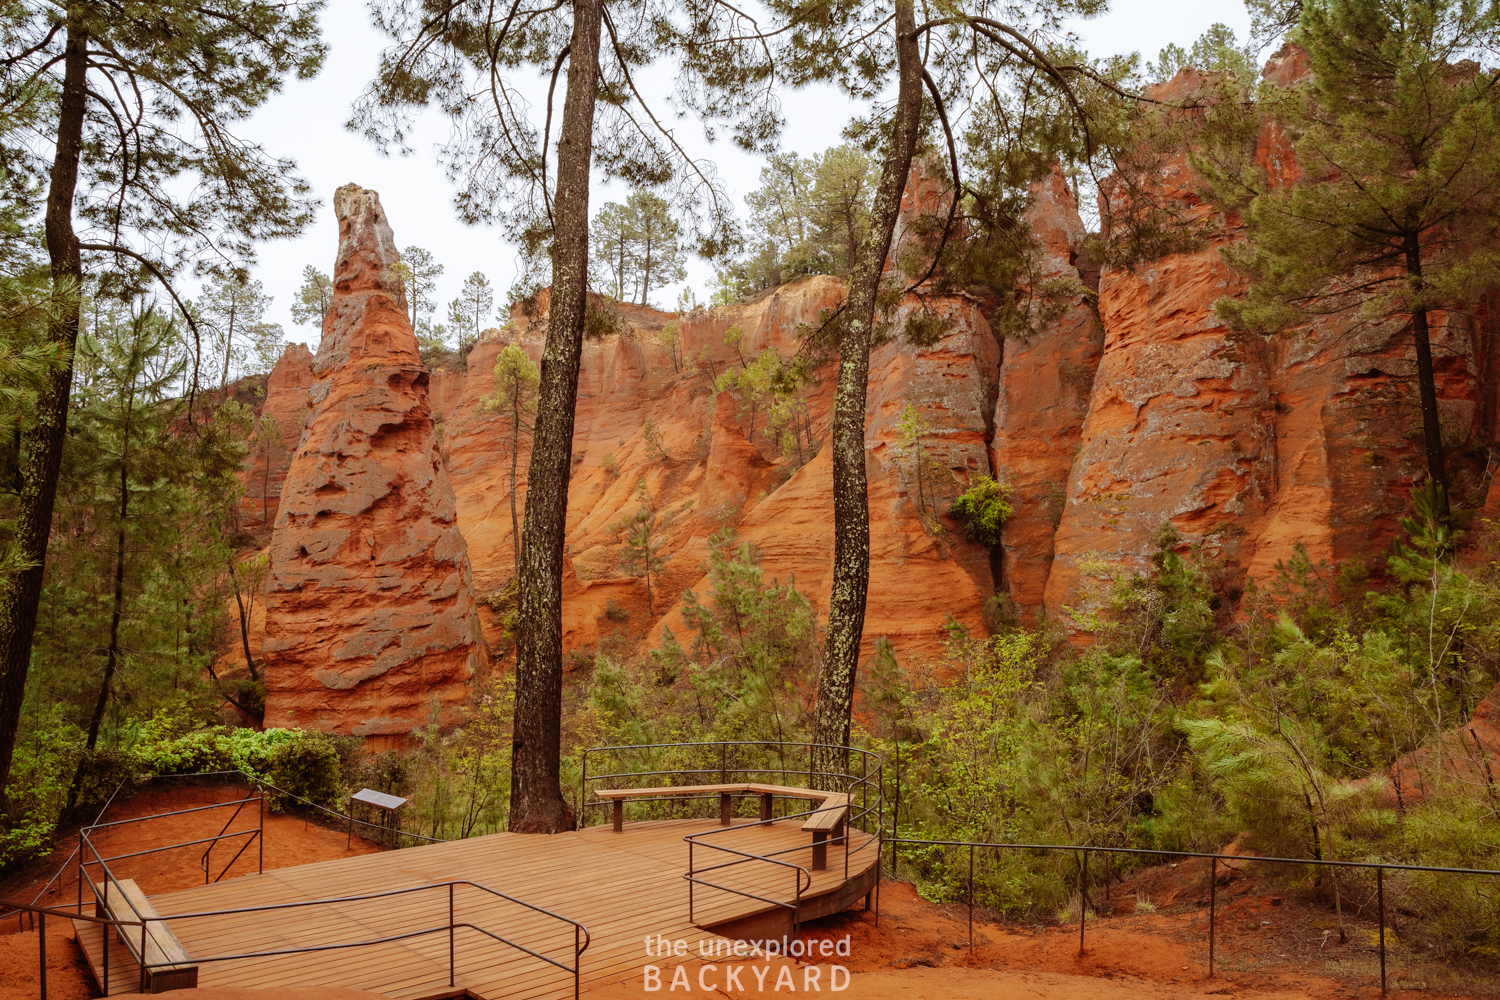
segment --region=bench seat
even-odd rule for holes
[[[198,967],[134,881],[130,879],[122,879],[94,885],[96,916],[128,921],[145,920],[145,954],[141,955],[142,939],[140,927],[122,926],[117,928],[120,939],[137,963],[145,967],[148,991],[153,994],[180,989],[197,988]]]
[[[827,839],[831,833],[835,839],[841,838],[852,799],[847,793],[758,783],[733,783],[727,784],[684,785],[646,788],[596,789],[595,796],[613,803],[613,827],[616,832],[623,832],[623,804],[628,799],[661,797],[673,795],[718,795],[720,800],[720,825],[730,826],[733,794],[758,794],[761,800],[760,823],[772,823],[772,801],[774,796],[808,799],[816,804],[815,809],[803,822],[801,829],[813,834],[813,869],[818,870],[826,869]]]

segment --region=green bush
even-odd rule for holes
[[[344,759],[339,747],[339,738],[327,733],[298,733],[294,738],[279,743],[270,756],[269,765],[270,779],[284,791],[326,806],[337,807],[343,798]]]
[[[964,532],[969,539],[991,547],[1000,544],[1003,524],[1012,516],[1012,507],[1009,498],[1013,491],[1012,487],[985,475],[980,475],[974,484],[960,494],[950,508],[950,514],[965,519]]]

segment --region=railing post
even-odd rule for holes
[[[109,951],[110,939],[115,930],[114,925],[107,923],[100,925],[103,931],[102,961],[103,973],[102,992],[106,998],[109,994]]]
[[[452,882],[448,883],[449,894],[449,932],[450,940],[449,944],[450,960],[450,987],[455,985],[456,968],[455,963],[454,916],[454,886]]]
[[[973,890],[974,850],[974,846],[969,844],[969,860],[967,890],[968,916],[968,932],[969,950],[972,956],[973,950]]]
[[[575,1000],[579,1000],[580,990],[581,954],[579,948],[579,929],[576,923],[574,926],[575,944],[574,974],[575,980]]]
[[[1381,974],[1381,993],[1384,997],[1387,991],[1386,972],[1385,914],[1383,894],[1383,867],[1377,867],[1377,890],[1379,921],[1379,954]]]
[[[695,923],[693,905],[694,907],[694,884],[693,877],[694,873],[693,854],[694,842],[689,838],[689,870],[688,874],[689,896],[689,923]]]
[[[1216,887],[1217,879],[1216,875],[1217,857],[1212,857],[1211,861],[1210,884],[1210,929],[1208,977],[1212,978],[1214,974],[1216,934]]]
[[[1086,951],[1084,946],[1087,906],[1087,872],[1088,850],[1084,847],[1082,854],[1080,884],[1080,934],[1079,957],[1083,957]]]
[[[141,930],[141,942],[139,954],[139,970],[140,992],[144,993],[148,992],[149,975],[146,960],[146,946],[147,930],[146,923],[143,919],[140,924]]]
[[[39,967],[40,989],[40,1000],[47,1000],[47,973],[45,912],[39,912],[37,918],[39,941]]]
[[[259,843],[258,848],[258,870],[260,874],[264,874],[264,787],[257,786],[259,794],[258,799],[258,829],[257,838]]]

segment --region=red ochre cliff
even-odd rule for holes
[[[950,617],[980,632],[984,602],[1000,587],[1030,620],[1041,609],[1062,622],[1101,591],[1101,577],[1144,569],[1163,525],[1222,565],[1216,584],[1231,603],[1252,576],[1265,583],[1300,542],[1313,559],[1379,561],[1424,470],[1408,343],[1399,323],[1358,325],[1333,317],[1312,328],[1259,338],[1227,331],[1212,306],[1243,287],[1215,246],[1102,273],[1084,260],[1084,228],[1069,188],[1057,175],[1034,188],[1029,218],[1042,252],[1038,280],[1069,279],[1078,291],[1041,333],[1030,338],[996,336],[984,298],[961,294],[909,296],[887,317],[896,330],[917,307],[948,321],[942,338],[926,349],[888,341],[871,356],[867,428],[872,544],[866,650],[886,636],[906,659],[939,656]],[[474,622],[492,646],[502,635],[491,611],[471,598],[500,591],[513,573],[506,423],[481,408],[497,355],[511,342],[540,359],[548,297],[481,338],[462,370],[422,368],[400,298],[382,270],[397,259],[373,193],[344,188],[336,201],[342,227],[336,298],[317,357],[291,347],[273,372],[265,404],[289,442],[301,434],[288,468],[252,455],[248,490],[280,489],[267,600],[268,720],[370,733],[399,733],[457,705],[481,653]],[[710,536],[727,524],[760,549],[766,579],[792,580],[826,611],[832,538],[828,416],[836,363],[825,366],[806,398],[815,455],[787,455],[734,395],[714,392],[713,377],[770,349],[787,358],[800,347],[799,332],[842,299],[841,280],[814,276],[738,304],[680,316],[625,304],[619,331],[585,345],[579,386],[564,579],[565,648],[585,651],[618,627],[653,643],[667,626],[681,635],[680,594],[708,589],[703,569]],[[1486,505],[1483,452],[1494,443],[1497,420],[1491,306],[1477,302],[1472,316],[1437,316],[1433,331],[1444,427],[1463,504]],[[998,554],[965,540],[955,523],[921,518],[909,463],[898,456],[897,418],[912,402],[933,427],[925,445],[939,465],[938,509],[981,473],[1011,484],[1014,512]],[[644,583],[622,570],[620,522],[637,510],[643,480],[657,512],[670,513],[666,564],[649,614]],[[904,201],[907,214],[946,212],[947,194],[919,163]],[[1270,129],[1259,144],[1262,164],[1284,183],[1301,178],[1284,140]],[[1218,212],[1194,196],[1184,161],[1160,174],[1161,189],[1203,216]],[[1294,50],[1267,63],[1267,75],[1285,83],[1306,70]],[[1157,96],[1183,96],[1203,81],[1186,70]],[[647,449],[646,420],[660,430],[662,450]],[[681,343],[674,353],[662,332],[676,318]],[[1234,220],[1220,217],[1222,240],[1236,239]],[[1500,487],[1489,487],[1488,512],[1500,509]],[[737,349],[723,338],[736,325],[744,335]]]
[[[428,395],[429,373],[420,360],[400,281],[389,273],[399,256],[377,194],[348,184],[333,196],[340,234],[332,307],[325,319],[321,345],[306,377],[296,369],[307,362],[306,351],[288,350],[272,376],[265,409],[286,414],[282,429],[302,428],[285,476],[269,548],[264,645],[266,724],[330,729],[370,737],[399,737],[431,722],[452,722],[483,657],[466,543],[459,529],[453,491],[439,453]]]

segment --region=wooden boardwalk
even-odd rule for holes
[[[603,826],[550,836],[499,834],[276,870],[150,897],[162,916],[258,907],[412,888],[419,890],[387,898],[172,920],[169,926],[200,966],[200,987],[343,986],[414,1000],[459,996],[545,1000],[572,996],[573,975],[469,928],[453,933],[453,987],[449,987],[449,880],[469,880],[586,925],[593,941],[582,957],[583,984],[620,981],[649,964],[671,964],[645,956],[646,935],[687,939],[694,952],[705,927],[787,910],[737,894],[697,886],[689,920],[686,835],[719,828],[709,819],[628,823],[621,834]],[[452,903],[455,922],[469,922],[571,967],[574,933],[572,926],[470,886],[456,886]],[[878,861],[874,839],[855,831],[846,883],[844,848],[830,844],[827,871],[815,871],[805,899],[822,896],[823,911],[846,906],[851,886],[867,884]],[[811,869],[811,839],[796,820],[767,827],[745,826],[714,835],[711,842],[755,854],[795,847],[778,859]],[[702,876],[773,900],[792,900],[795,872],[762,860]],[[110,994],[138,992],[138,970],[116,938],[110,948]],[[217,956],[362,942],[430,928],[436,932],[393,942],[275,956],[206,961]],[[76,921],[78,936],[98,979],[102,949],[100,926]],[[697,869],[733,856],[694,847]]]

